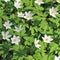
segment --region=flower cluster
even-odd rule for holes
[[[22,17],[28,20],[32,19],[32,17],[33,13],[32,15],[30,10],[29,12],[25,12],[25,14],[21,13],[23,12],[18,12],[18,17]],[[57,17],[55,16],[59,13],[58,12],[57,13],[58,9],[53,7],[49,9],[49,14],[53,17]],[[15,9],[22,8],[21,0],[17,0],[14,2],[14,6],[17,8]],[[39,5],[44,4],[43,0],[35,0],[35,3]],[[9,0],[5,0],[5,2],[11,1]],[[59,0],[58,0],[57,1],[59,4],[60,2]]]
[[[11,38],[12,42],[10,43],[15,44],[13,43],[18,44],[20,41],[20,37],[19,36],[15,36],[15,35]],[[11,40],[9,39],[11,36],[7,30],[6,34],[3,30],[2,32],[2,35],[4,40]],[[9,22],[11,21],[7,21],[2,25],[7,29],[11,29],[12,23]],[[15,29],[13,29],[14,31],[19,32],[23,29],[22,25],[21,25],[18,27],[15,26]]]
[[[6,21],[5,21],[3,25],[4,27],[7,31],[2,31],[1,35],[2,33],[2,38],[3,40],[7,40],[8,42],[10,39],[12,44],[17,44],[17,46],[20,42],[21,41],[20,36],[15,35],[14,33],[13,37],[9,32],[8,30],[13,28],[12,27],[13,23],[12,23],[8,20]],[[29,9],[28,11],[24,10],[26,11],[23,10],[22,9],[23,8],[23,4],[20,2],[23,0],[15,0],[13,6],[14,4],[14,8],[17,10],[17,14],[18,18],[26,19],[30,24],[30,21],[28,21],[33,19],[33,12],[32,14],[33,11]],[[50,11],[48,13],[50,18],[51,17],[56,18],[59,13],[58,9],[53,6],[50,7],[46,10]],[[41,37],[44,43],[49,44],[52,42],[50,41],[54,41],[53,40],[50,35],[48,37],[47,33],[45,34],[44,32],[44,36]],[[33,43],[34,43],[34,46],[38,49],[43,45],[40,44],[40,40],[34,37],[34,39],[35,39]],[[18,25],[20,26],[14,26],[14,27],[13,31],[19,33],[20,32],[24,29],[22,25]],[[34,2],[37,6],[41,6],[43,3],[43,6],[45,2],[42,0],[34,0]],[[38,25],[35,23],[33,23],[31,24],[33,28],[31,29],[33,32],[32,33],[34,36],[34,31],[32,29],[37,29],[35,28],[34,28],[34,24]],[[55,60],[60,60],[60,56],[55,56]],[[7,3],[11,0],[3,0]],[[37,17],[39,14],[40,13],[34,15],[36,15],[36,17],[35,21],[38,17]],[[57,3],[60,3],[60,0],[56,0]],[[46,18],[44,17],[45,18],[41,17],[44,18],[40,20],[42,20]],[[26,30],[27,33],[30,32],[30,30],[27,32]],[[22,11],[19,11],[21,8]],[[35,11],[36,12],[39,10]],[[58,25],[57,22],[56,24]],[[35,10],[34,8],[33,10]],[[58,22],[60,22],[59,20]],[[30,25],[29,28],[30,29]],[[42,30],[44,30],[43,28]],[[54,33],[56,33],[55,31]],[[25,34],[27,35],[29,34]],[[29,5],[29,4],[28,3],[28,5]],[[26,6],[26,5],[25,4],[25,6]],[[30,7],[31,7],[31,6],[30,5]],[[48,20],[48,19],[47,18],[47,20]],[[45,23],[44,22],[44,24],[45,24]],[[40,25],[39,24],[39,26],[40,26]],[[60,27],[60,26],[59,25],[59,27]],[[49,28],[50,28],[50,27],[49,26]],[[53,26],[53,28],[54,28],[54,27]],[[27,29],[28,31],[28,28]],[[59,32],[58,31],[58,33],[59,33]]]
[[[22,12],[18,12],[18,17],[24,18],[28,20],[27,21],[31,20],[32,18],[33,13],[32,15],[31,12],[32,11],[27,11],[29,12],[25,12],[24,15]]]
[[[49,9],[49,14],[53,17],[57,17],[55,16],[59,13],[56,11],[59,11],[55,8],[53,7]],[[39,5],[44,4],[43,0],[35,0],[35,4],[36,3]],[[57,1],[59,4],[60,2],[59,0],[58,0]]]
[[[47,36],[46,33],[43,38],[42,36],[43,41],[47,43],[50,43],[53,39],[52,40],[51,36]],[[36,48],[40,48],[41,45],[39,44],[39,40],[35,39],[35,42],[34,43]]]

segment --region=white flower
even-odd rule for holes
[[[46,33],[43,38],[42,36],[43,41],[47,43],[50,43],[53,39],[52,40],[51,36],[47,36]]]
[[[18,27],[17,28],[16,25],[14,30],[17,32],[20,32],[23,28],[22,29],[22,25],[21,25]]]
[[[39,42],[40,41],[35,38],[34,44],[36,48],[40,48],[41,46],[39,43]]]
[[[3,0],[6,2],[11,1],[9,0]]]
[[[12,22],[11,24],[10,21],[6,21],[3,25],[5,25],[3,26],[7,28],[5,29],[11,29]]]
[[[10,40],[8,39],[12,36],[10,35],[9,34],[8,30],[5,34],[5,32],[2,32],[3,39],[6,40]]]
[[[17,44],[18,45],[20,41],[20,37],[19,36],[15,36],[15,35],[11,38],[12,42],[10,43],[15,44]]]
[[[56,57],[58,56],[55,56],[55,60],[60,60],[60,56]]]
[[[21,12],[16,13],[18,14],[18,17],[24,17],[24,14]]]
[[[21,2],[20,1],[15,1],[14,4],[14,6],[17,8],[15,9],[22,8]]]
[[[55,8],[53,7],[49,9],[49,12],[51,16],[56,17],[56,15],[59,13],[56,11],[59,11]]]
[[[25,14],[24,18],[28,20],[31,20],[32,18],[33,13],[32,15],[30,10],[29,12],[25,12]]]
[[[35,0],[35,4],[36,3],[39,5],[44,4],[43,0]]]
[[[60,3],[60,0],[55,0],[59,3]]]

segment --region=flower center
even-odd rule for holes
[[[4,35],[4,38],[6,38],[6,35]]]
[[[48,38],[46,38],[46,41],[48,41]]]
[[[16,42],[16,39],[14,39],[14,42]]]
[[[19,16],[24,16],[21,14],[19,14]]]
[[[38,2],[42,2],[42,0],[37,0]]]
[[[59,1],[60,3],[60,0],[58,0]]]
[[[16,6],[17,8],[19,5],[19,3],[17,3]]]
[[[54,11],[50,12],[53,14],[54,14]]]
[[[38,45],[38,43],[35,44]]]
[[[28,15],[25,17],[30,18],[30,15]]]
[[[6,27],[7,26],[10,24],[6,23]]]

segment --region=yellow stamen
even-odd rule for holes
[[[14,39],[14,42],[16,42],[16,39]]]
[[[38,0],[36,1],[41,2],[43,0]]]

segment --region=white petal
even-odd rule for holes
[[[4,32],[2,30],[2,35],[4,35]]]
[[[55,60],[58,60],[58,58],[59,57],[55,56]]]

